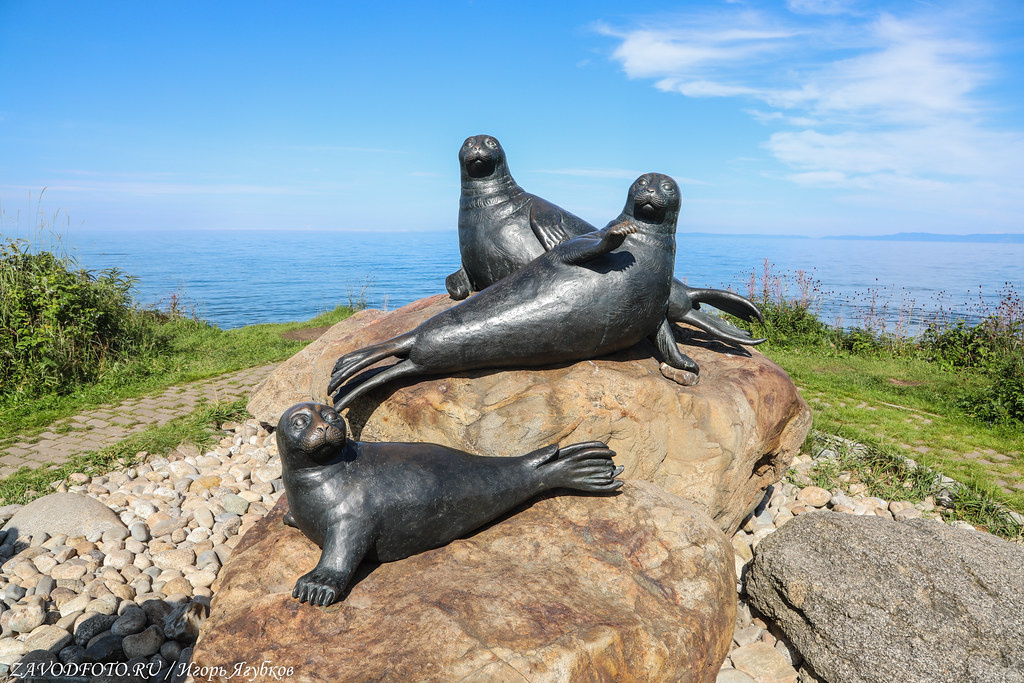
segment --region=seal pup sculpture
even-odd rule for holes
[[[631,186],[625,207],[619,218],[606,228],[579,236],[555,246],[515,273],[470,298],[430,318],[410,332],[342,356],[336,363],[327,391],[335,394],[335,407],[340,411],[365,392],[398,378],[416,375],[445,375],[472,369],[543,366],[580,361],[622,350],[647,337],[655,343],[661,355],[671,368],[696,373],[697,365],[678,350],[665,315],[674,262],[674,235],[680,202],[676,182],[663,174],[652,173],[641,176]],[[391,355],[403,360],[374,375],[367,372],[341,387],[359,371]]]
[[[317,567],[297,580],[292,597],[324,607],[340,599],[355,570],[364,558],[385,562],[397,560],[448,543],[476,529],[544,491],[560,487],[592,492],[613,492],[623,484],[615,478],[623,470],[612,463],[613,452],[602,442],[586,442],[563,447],[549,446],[518,457],[477,456],[435,444],[354,442],[347,439],[344,421],[330,406],[304,402],[288,409],[279,420],[276,435],[283,468],[283,480],[290,507],[283,522],[298,529],[323,549]]]
[[[467,138],[460,150],[461,191],[458,230],[462,268],[446,278],[446,288],[452,299],[463,300],[475,291],[480,291],[515,272],[544,252],[569,239],[596,230],[593,225],[538,196],[525,192],[511,176],[503,148],[493,136],[478,135]],[[760,310],[746,298],[726,290],[690,287],[674,278],[669,300],[668,320],[689,323],[719,340],[746,345],[758,345],[766,339],[753,339],[750,334],[720,318],[700,310],[701,303],[710,305],[741,319],[764,321]]]

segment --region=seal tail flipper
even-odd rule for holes
[[[406,359],[390,367],[367,379],[342,395],[340,393],[335,395],[334,408],[339,412],[348,406],[358,397],[373,389],[399,377],[422,373],[422,369],[410,360]]]
[[[706,288],[692,288],[674,279],[669,302],[670,315],[675,314],[681,317],[690,309],[699,309],[701,303],[705,303],[733,316],[749,322],[756,320],[763,323],[763,314],[755,304],[748,299],[738,294],[726,290]],[[673,316],[673,320],[680,319]]]
[[[361,370],[378,361],[391,356],[401,357],[413,344],[414,338],[411,332],[378,344],[366,347],[342,356],[336,361],[327,390],[328,394],[334,393],[342,384]]]
[[[737,344],[753,346],[763,343],[767,339],[763,338],[755,339],[746,331],[736,327],[720,317],[697,310],[690,310],[676,322],[686,322],[706,332],[717,339]]]
[[[624,470],[621,466],[615,466],[613,459],[615,453],[602,442],[586,442],[570,445],[559,449],[553,446],[534,452],[539,457],[536,466],[548,488],[560,487],[593,492],[611,492],[621,487],[623,482],[615,478]]]

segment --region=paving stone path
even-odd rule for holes
[[[132,434],[188,414],[202,401],[231,401],[247,396],[254,386],[271,373],[277,363],[238,371],[184,385],[171,387],[158,394],[125,400],[117,405],[105,405],[90,409],[55,423],[42,433],[19,441],[5,448],[0,447],[0,479],[7,477],[23,466],[34,468],[62,462],[73,455],[110,446]]]

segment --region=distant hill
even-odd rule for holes
[[[844,240],[910,241],[923,242],[963,242],[986,243],[1024,243],[1024,234],[1016,233],[979,233],[958,235],[952,234],[941,234],[918,232],[907,232],[888,235],[870,236],[851,235],[831,236],[822,237],[821,239]]]

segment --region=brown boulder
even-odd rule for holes
[[[731,546],[717,526],[694,506],[646,482],[628,482],[617,496],[567,495],[543,498],[470,537],[401,561],[362,567],[349,596],[327,609],[300,603],[290,596],[295,580],[314,566],[321,551],[297,530],[283,526],[286,498],[243,537],[227,563],[193,656],[193,667],[221,667],[228,675],[211,680],[228,680],[236,662],[266,662],[293,670],[288,680],[299,682],[356,680],[713,681],[731,643],[735,610],[735,579]]]
[[[646,342],[611,356],[554,368],[466,372],[451,377],[415,379],[382,387],[357,400],[346,414],[355,437],[371,441],[415,441],[436,443],[483,455],[518,455],[549,444],[602,440],[618,453],[616,461],[625,467],[624,478],[648,480],[699,505],[730,535],[763,497],[763,490],[780,479],[809,431],[812,414],[786,373],[759,352],[699,341],[694,330],[680,328],[680,335],[690,335],[695,344],[683,349],[701,365],[701,380],[695,387],[682,386],[662,376],[654,347]],[[282,364],[254,394],[247,410],[261,421],[274,425],[285,408],[304,399],[327,402],[326,387],[334,364],[339,356],[408,331],[454,304],[446,295],[425,298],[384,316],[366,311],[335,326],[300,354]]]

